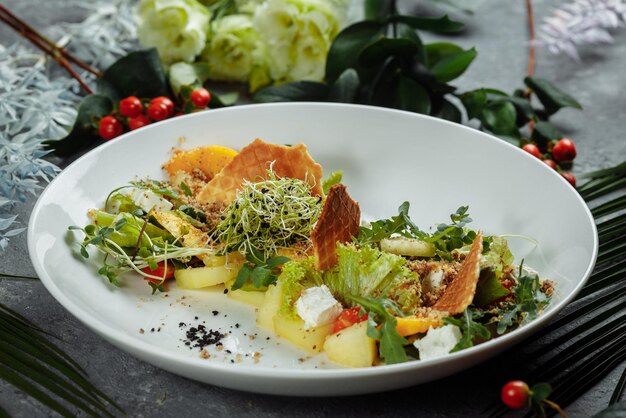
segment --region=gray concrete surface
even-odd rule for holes
[[[459,417],[480,416],[484,408],[496,397],[503,382],[500,370],[516,359],[520,349],[511,351],[462,373],[436,382],[391,392],[362,396],[315,399],[268,396],[240,392],[198,383],[166,372],[136,359],[106,342],[87,329],[56,302],[37,280],[0,280],[0,301],[63,339],[61,346],[87,370],[93,382],[114,399],[133,417],[174,416],[278,416],[301,417],[336,416],[408,416]],[[611,165],[626,160],[626,100],[624,94],[626,90],[626,28],[616,32],[615,45],[581,49],[582,63],[573,62],[564,56],[554,56],[545,50],[538,50],[536,74],[553,81],[576,97],[584,105],[584,111],[565,110],[554,119],[560,129],[576,141],[579,153],[575,168],[577,173]],[[480,54],[469,70],[457,83],[461,89],[488,86],[510,91],[520,86],[526,70],[527,27],[524,2],[487,0],[475,16],[459,16],[468,25],[465,34],[449,38],[465,46],[475,46]],[[65,1],[8,0],[4,4],[40,28],[57,21],[77,19],[76,11],[65,6]],[[571,417],[587,417],[604,408],[624,365],[622,365],[567,409]],[[19,417],[41,417],[51,415],[40,404],[7,384],[0,382],[0,405],[13,415]],[[22,235],[12,240],[8,249],[0,255],[0,271],[13,274],[35,275],[26,252],[26,236]],[[537,21],[551,12],[553,5],[565,2],[534,1]],[[16,37],[0,24],[0,41],[6,46]],[[25,223],[34,199],[15,209]]]

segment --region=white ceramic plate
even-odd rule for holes
[[[33,211],[28,230],[29,253],[37,273],[51,294],[70,312],[97,333],[124,350],[159,367],[190,378],[235,389],[274,394],[316,396],[343,395],[388,390],[428,381],[457,372],[492,356],[533,333],[574,297],[592,270],[597,251],[597,236],[592,216],[581,198],[561,177],[537,159],[503,141],[464,126],[406,112],[362,106],[304,103],[243,106],[188,115],[144,128],[104,144],[67,167],[42,194]],[[377,219],[394,215],[402,201],[411,201],[411,216],[422,229],[443,221],[460,206],[469,204],[473,225],[489,234],[518,234],[536,239],[537,247],[522,238],[509,241],[516,256],[545,276],[556,280],[556,295],[546,314],[525,327],[475,347],[439,359],[363,369],[344,369],[331,365],[323,355],[311,358],[286,343],[254,326],[254,309],[227,298],[221,289],[172,292],[151,296],[149,287],[136,277],[127,277],[122,288],[114,288],[98,275],[96,262],[81,259],[66,227],[87,224],[87,209],[101,206],[109,191],[137,177],[163,178],[160,168],[173,147],[192,148],[200,145],[221,144],[239,149],[258,136],[269,142],[293,144],[303,141],[327,172],[343,168],[345,185],[367,215]],[[198,349],[191,350],[182,342],[186,326],[204,323],[209,328],[232,333],[225,339],[225,350],[209,349],[210,359],[200,358]]]

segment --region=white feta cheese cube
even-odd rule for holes
[[[461,339],[462,335],[459,327],[449,324],[442,327],[435,328],[430,327],[426,335],[422,338],[414,342],[414,346],[418,349],[421,361],[441,357],[447,355]]]
[[[341,304],[333,297],[329,289],[325,284],[320,286],[309,288],[303,291],[300,297],[296,302],[296,309],[297,313],[305,322],[304,328],[308,329],[328,324],[332,322],[339,316],[343,309]]]
[[[440,288],[442,284],[444,276],[444,270],[438,269],[430,272],[424,279],[422,285],[425,292],[429,292]]]
[[[143,211],[148,212],[153,209],[157,211],[168,211],[172,209],[173,205],[168,201],[150,190],[145,189],[133,188],[128,194],[129,198],[132,200],[134,204],[140,207]]]

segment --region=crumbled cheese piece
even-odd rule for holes
[[[444,273],[442,269],[438,269],[430,272],[428,274],[424,279],[422,285],[425,291],[428,292],[439,289],[443,283]]]
[[[316,327],[331,323],[339,316],[343,309],[341,304],[333,297],[329,289],[326,285],[320,285],[322,286],[309,288],[303,291],[300,297],[296,302],[296,310],[298,314],[305,322],[305,329]]]
[[[449,353],[460,340],[462,336],[460,329],[454,325],[449,324],[442,327],[436,328],[430,327],[426,335],[422,338],[414,342],[414,346],[419,350],[420,360],[426,360],[441,357]]]
[[[150,190],[144,189],[134,188],[128,195],[135,205],[139,206],[143,211],[148,212],[153,209],[157,211],[168,211],[172,209],[173,205],[168,201]]]

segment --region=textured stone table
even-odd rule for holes
[[[503,383],[498,371],[501,366],[513,360],[508,353],[451,377],[431,383],[392,392],[363,396],[316,399],[269,396],[245,393],[198,383],[169,373],[140,361],[111,345],[90,331],[56,302],[39,282],[34,280],[0,280],[0,301],[63,339],[61,346],[86,369],[94,383],[123,407],[130,416],[288,416],[292,417],[317,416],[478,416],[486,405],[494,399]],[[552,80],[583,103],[584,111],[564,110],[554,118],[562,132],[575,139],[579,152],[574,172],[609,166],[626,159],[626,142],[623,137],[626,126],[626,74],[626,28],[616,33],[616,43],[611,46],[582,49],[583,63],[576,63],[563,56],[554,56],[543,50],[538,50],[536,75]],[[467,47],[475,46],[480,54],[467,73],[456,83],[463,89],[488,86],[510,91],[521,86],[526,69],[527,25],[523,1],[509,2],[487,0],[475,16],[458,16],[468,26],[464,34],[450,39]],[[2,2],[35,26],[41,28],[58,21],[77,20],[79,12],[61,0],[10,0]],[[567,409],[572,417],[588,417],[606,406],[622,366]],[[0,404],[15,416],[46,416],[51,413],[38,403],[7,384],[0,382]],[[35,275],[26,250],[26,236],[23,234],[11,240],[8,250],[0,254],[0,271],[14,274]],[[553,1],[535,1],[537,23],[551,12]],[[15,35],[0,25],[0,42],[6,46],[15,40]],[[24,223],[35,200],[31,200],[15,209]]]

